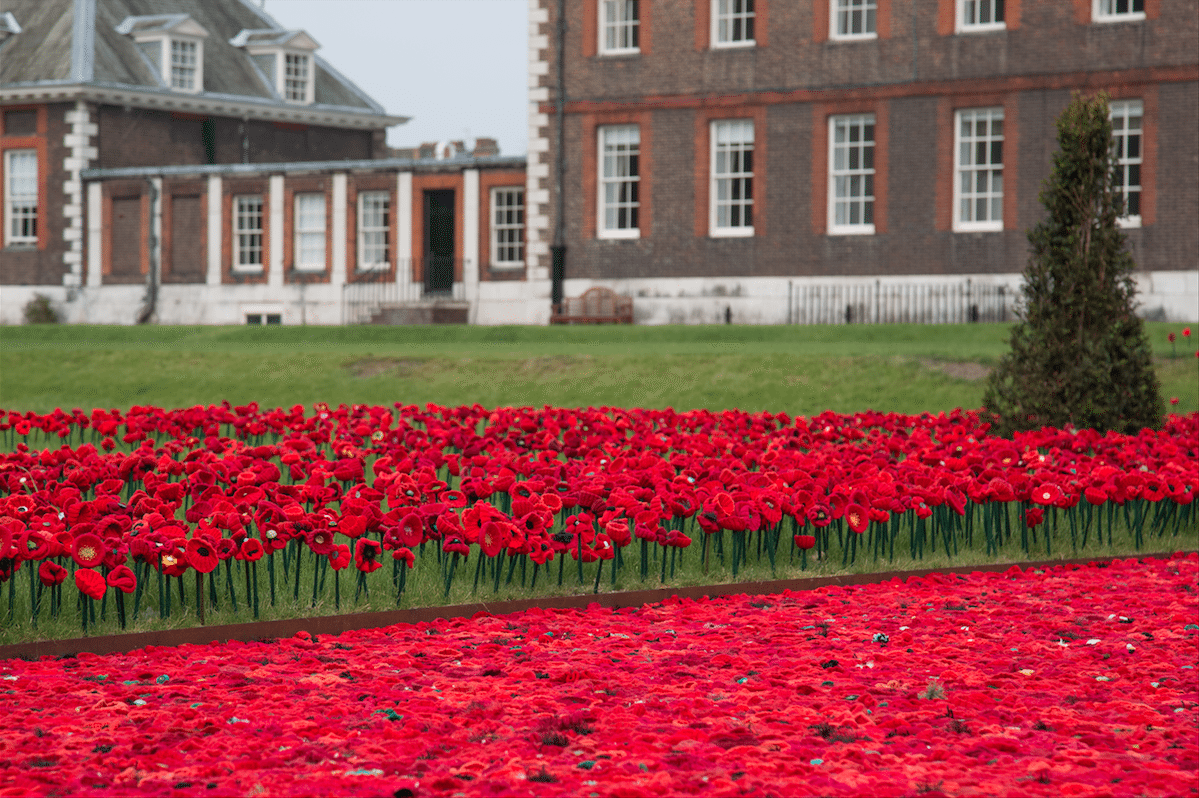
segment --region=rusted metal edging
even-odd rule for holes
[[[933,574],[954,575],[1001,572],[1017,567],[1023,570],[1061,566],[1078,566],[1129,559],[1170,559],[1176,553],[1149,553],[1127,556],[1038,561],[843,575],[757,582],[660,588],[656,589],[441,606],[301,618],[90,637],[40,641],[0,646],[0,660],[15,658],[32,659],[44,656],[60,656],[85,652],[97,654],[124,653],[149,646],[170,647],[181,645],[266,640],[290,637],[301,631],[317,636],[337,635],[350,630],[427,622],[431,620],[470,617],[477,614],[504,615],[535,608],[556,609],[583,609],[592,604],[615,609],[658,603],[673,597],[693,599],[731,595],[768,595],[791,591],[803,591],[828,586],[854,586],[927,576]]]

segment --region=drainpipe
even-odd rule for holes
[[[566,253],[564,223],[564,176],[565,172],[564,127],[565,77],[564,73],[566,21],[565,10],[565,0],[557,0],[556,13],[556,35],[557,39],[556,56],[556,92],[555,105],[556,127],[555,180],[555,221],[553,239],[551,247],[551,312],[559,312],[563,299],[563,286],[566,268]]]
[[[159,243],[156,226],[161,218],[160,193],[153,177],[146,177],[150,199],[150,213],[149,228],[147,232],[149,259],[146,288],[142,305],[136,318],[137,324],[141,325],[149,323],[155,315],[158,294],[160,263]]]

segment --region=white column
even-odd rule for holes
[[[270,226],[269,235],[270,246],[268,272],[268,286],[272,288],[281,288],[283,284],[284,216],[284,175],[272,175],[269,179]]]
[[[222,206],[222,178],[218,175],[210,175],[208,179],[207,194],[207,263],[206,284],[212,286],[220,285],[222,274],[222,264],[221,260],[223,247]]]
[[[86,286],[91,287],[99,287],[102,283],[102,259],[103,229],[102,206],[102,184],[98,182],[91,182],[87,188],[87,263]]]
[[[63,275],[63,284],[71,288],[82,284],[84,229],[83,219],[84,189],[80,174],[98,154],[97,148],[90,145],[91,137],[98,132],[97,125],[91,122],[88,106],[82,101],[76,101],[73,107],[65,113],[65,121],[69,128],[62,141],[68,153],[63,162],[63,167],[66,177],[63,183],[64,203],[62,214],[65,221],[63,235],[67,248],[63,256],[64,264],[70,267],[70,271]]]
[[[331,230],[332,238],[331,247],[332,265],[331,282],[334,288],[338,289],[345,284],[347,277],[347,231],[348,227],[347,174],[343,172],[332,174],[332,219]]]
[[[403,171],[398,173],[396,198],[397,212],[396,249],[397,263],[396,282],[405,285],[410,284],[412,275],[413,244],[412,237],[412,173]]]
[[[160,286],[162,282],[163,234],[163,209],[164,205],[163,188],[163,178],[153,176],[150,180],[154,192],[151,198],[150,223],[153,239],[153,246],[150,253],[150,266],[154,271],[153,282]],[[157,309],[155,315],[157,319]]]
[[[463,173],[463,268],[464,296],[472,306],[477,305],[479,289],[480,197],[479,174],[478,169],[466,169]]]

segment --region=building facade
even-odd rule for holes
[[[1026,230],[1044,217],[1038,194],[1057,147],[1055,121],[1075,91],[1110,94],[1126,213],[1121,221],[1137,264],[1143,314],[1153,317],[1194,319],[1199,310],[1199,21],[1189,0],[684,0],[530,0],[529,276],[546,300],[552,289],[551,247],[557,235],[565,248],[564,295],[602,284],[634,296],[638,322],[738,322],[803,321],[799,298],[815,291],[884,291],[889,285],[966,283],[1015,290],[1028,257]]]
[[[64,321],[101,323],[342,323],[348,313],[360,321],[378,314],[380,301],[411,305],[431,296],[454,305],[475,299],[470,319],[478,319],[479,281],[496,283],[501,302],[524,275],[523,158],[500,158],[492,140],[480,138],[470,152],[458,141],[398,154],[385,146],[386,127],[401,123],[316,54],[320,44],[305,31],[285,30],[249,0],[7,0],[0,7],[0,196],[4,222],[0,253],[0,323],[20,323],[25,304],[37,294],[47,296]]]

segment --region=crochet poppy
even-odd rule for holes
[[[74,577],[76,585],[80,592],[89,597],[96,600],[103,598],[108,586],[103,576],[94,570],[82,568],[75,571]]]
[[[364,573],[370,573],[380,568],[382,564],[379,560],[382,550],[379,542],[366,538],[359,538],[356,542],[355,546],[354,563],[357,568]]]
[[[202,538],[193,537],[186,543],[186,563],[200,573],[209,573],[216,569],[219,562],[214,546],[208,541]]]
[[[52,561],[42,561],[38,568],[38,577],[43,586],[50,587],[55,586],[63,583],[69,574],[67,569]]]
[[[136,588],[136,577],[134,573],[128,566],[121,565],[109,572],[106,581],[108,586],[116,588],[124,593],[129,594],[134,592]]]
[[[86,533],[75,538],[71,553],[74,560],[81,568],[94,568],[103,562],[106,552],[103,542],[96,534]]]

